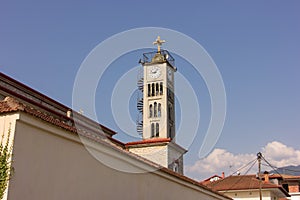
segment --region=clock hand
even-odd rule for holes
[[[151,73],[156,73],[157,71],[157,69],[153,69],[152,68]]]

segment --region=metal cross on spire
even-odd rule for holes
[[[154,40],[156,41],[152,43],[155,45],[157,45],[158,52],[160,53],[161,49],[160,48],[162,44],[166,42],[165,40],[161,40],[159,35],[156,40]]]

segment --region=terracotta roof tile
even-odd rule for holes
[[[256,175],[239,175],[237,176],[230,176],[220,180],[212,182],[211,183],[206,185],[207,187],[217,191],[218,191],[240,190],[259,189],[259,182],[260,182],[256,177]],[[282,191],[282,192],[288,196],[288,194],[282,187],[282,186],[267,182],[262,181],[262,189],[266,189],[277,188]]]
[[[285,174],[270,174],[269,177],[271,179],[277,178],[282,179],[300,179],[300,176],[289,175]]]
[[[114,143],[124,146],[124,144],[113,139],[104,134],[98,133],[100,134],[96,136],[92,134],[87,134],[84,130],[82,131],[78,130],[74,124],[74,120],[70,118],[66,121],[61,119],[56,118],[53,116],[43,112],[37,109],[24,104],[11,97],[7,97],[2,101],[0,101],[0,113],[3,113],[21,111],[27,113],[40,119],[50,123],[51,124],[59,127],[71,132],[82,135],[88,138],[95,140],[97,140],[101,138],[106,137],[112,141]],[[100,137],[97,139],[95,138]]]
[[[9,97],[7,97],[3,100],[5,101],[0,101],[0,111],[1,113],[10,112],[21,110],[24,110],[24,106],[17,101],[13,98]]]
[[[76,132],[76,128],[69,125],[65,122],[55,118],[54,117],[41,112],[41,111],[38,110],[21,103],[15,99],[11,97],[7,97],[2,101],[0,101],[0,113],[10,112],[17,111],[23,111],[29,114],[39,118],[52,124],[60,127],[72,132]]]
[[[259,188],[259,181],[256,177],[255,175],[240,175],[236,176],[230,176],[225,178],[221,180],[216,181],[206,185],[208,186],[208,187],[218,191],[229,190],[249,189],[255,189]],[[272,188],[277,187],[279,186],[271,183],[262,182],[262,188]]]
[[[200,183],[204,185],[208,185],[213,182],[213,181],[210,180],[212,179],[216,179],[214,181],[215,181],[223,179],[222,177],[216,174],[212,176],[200,182]]]

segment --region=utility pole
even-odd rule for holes
[[[259,153],[257,153],[258,166],[258,170],[259,184],[259,194],[260,200],[262,200],[262,190],[261,192],[262,187],[261,172],[261,161],[262,155],[260,151]]]

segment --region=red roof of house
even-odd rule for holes
[[[211,182],[211,180],[216,178],[217,179],[213,181],[217,181],[218,178],[219,180],[224,178],[220,176],[216,174],[217,175],[214,175],[200,182],[201,184],[206,185],[207,185],[213,182],[212,180]]]
[[[260,185],[260,181],[257,179],[256,175],[238,175],[234,176],[229,176],[223,179],[216,181],[210,183],[206,185],[207,187],[217,191],[223,191],[238,190],[242,190],[259,189]],[[278,189],[283,192],[286,196],[290,196],[289,195],[282,187],[282,186],[268,182],[262,181],[261,185],[262,189],[270,189],[275,188],[273,189]]]
[[[300,176],[289,175],[285,174],[270,174],[269,177],[271,179],[276,179],[291,180],[298,180],[296,179],[300,180]]]

